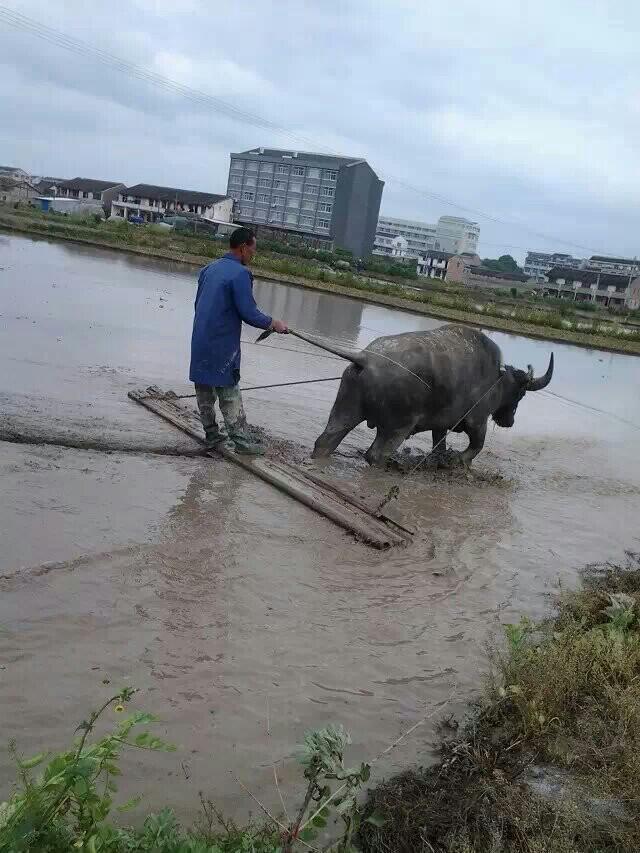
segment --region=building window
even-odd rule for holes
[[[336,181],[337,177],[337,171],[329,170],[324,172],[324,176],[326,180],[332,181]]]
[[[257,196],[257,201],[260,202],[268,202],[269,200],[269,195],[264,193],[258,193]]]
[[[284,202],[284,198],[279,196],[275,196],[272,200],[272,204],[275,206],[282,206]]]
[[[274,165],[271,163],[262,163],[260,167],[260,173],[263,174],[273,174],[274,169]]]
[[[242,198],[243,200],[252,201],[254,200],[254,194],[255,193],[246,191],[242,193]]]
[[[255,161],[247,161],[246,166],[246,171],[249,172],[257,172],[258,170],[258,163]]]
[[[327,230],[329,229],[330,221],[327,219],[318,219],[317,222],[317,226],[318,228]]]
[[[257,182],[255,177],[246,177],[244,182],[244,186],[247,187],[255,187]]]
[[[292,208],[299,208],[300,206],[300,199],[295,197],[288,197],[287,200],[287,207]]]
[[[96,193],[94,193],[93,196],[94,200],[102,200],[102,193],[98,192]]]
[[[318,168],[308,168],[307,171],[307,176],[308,178],[312,178],[319,179],[320,177],[320,169]]]
[[[276,171],[277,174],[284,175],[288,174],[289,170],[288,166],[280,165],[278,165]]]
[[[243,181],[242,180],[241,176],[237,175],[232,175],[230,178],[230,184],[239,184]]]
[[[238,171],[243,171],[244,169],[244,162],[240,160],[232,160],[231,163],[231,169]]]
[[[252,212],[251,208],[242,208],[241,211],[241,216],[246,217],[251,217],[252,213]]]
[[[294,214],[290,213],[286,215],[286,222],[289,223],[293,224],[297,223],[298,219],[298,218],[297,214]]]
[[[304,176],[305,172],[305,168],[298,166],[294,166],[292,170],[292,175],[300,177]]]
[[[305,188],[305,193],[308,194],[314,194],[314,195],[318,194],[319,187],[316,185],[306,185]]]
[[[310,211],[314,211],[315,209],[315,202],[312,200],[304,200],[302,204],[302,209],[305,210]]]
[[[294,192],[301,193],[302,191],[302,184],[299,182],[291,182],[289,185],[289,190],[290,192]]]
[[[271,222],[282,222],[282,214],[283,213],[276,211],[270,213],[269,220]]]
[[[330,213],[332,212],[332,204],[324,203],[319,203],[318,208],[319,212]]]
[[[313,222],[313,217],[309,216],[301,216],[300,219],[300,224],[303,225],[308,226],[312,226]]]
[[[322,195],[328,197],[334,197],[335,193],[335,189],[332,187],[322,187]]]
[[[277,181],[274,181],[274,188],[277,189],[286,189],[286,181],[279,180],[275,180]]]
[[[264,187],[270,187],[272,182],[271,179],[267,178],[260,178],[258,184],[259,182],[259,186]]]
[[[266,219],[266,214],[267,214],[266,210],[262,209],[256,209],[254,216],[255,216],[255,219]]]

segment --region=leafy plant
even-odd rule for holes
[[[134,734],[136,727],[156,722],[155,716],[139,711],[119,722],[111,733],[90,743],[89,738],[99,720],[110,707],[116,713],[122,713],[134,694],[134,689],[126,688],[107,701],[78,726],[77,731],[81,732],[73,748],[54,755],[46,764],[47,754],[41,753],[26,759],[19,757],[13,747],[22,782],[22,790],[0,807],[0,851],[15,853],[38,850],[65,851],[76,848],[94,853],[108,849],[114,832],[104,824],[114,805],[113,795],[117,792],[116,777],[120,775],[118,760],[125,747],[153,750],[173,750],[173,746],[147,731]],[[135,798],[117,807],[120,812],[136,805],[139,799]],[[44,768],[38,779],[33,779],[30,772],[44,763]]]

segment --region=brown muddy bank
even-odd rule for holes
[[[186,377],[194,280],[182,266],[67,245],[2,237],[0,271],[5,329],[0,344],[5,371],[0,384],[0,429],[33,438],[98,441],[115,452],[0,443],[0,530],[1,718],[5,741],[14,736],[29,751],[60,746],[108,686],[141,686],[140,704],[159,713],[179,752],[131,765],[131,787],[145,792],[144,809],[157,809],[170,799],[186,819],[197,809],[197,792],[204,789],[230,814],[243,815],[251,805],[230,780],[231,769],[266,803],[278,808],[271,765],[280,766],[287,798],[299,779],[292,751],[305,729],[338,720],[353,732],[355,757],[374,754],[455,689],[453,712],[463,707],[479,686],[485,638],[502,623],[545,612],[547,591],[590,560],[614,558],[636,542],[640,479],[636,430],[540,393],[524,399],[513,430],[491,430],[473,478],[426,472],[406,480],[399,472],[371,472],[361,459],[371,435],[363,426],[350,436],[325,470],[373,495],[400,485],[399,509],[420,530],[413,547],[384,554],[373,553],[306,509],[222,461],[121,452],[134,448],[192,453],[193,443],[126,399],[128,389],[155,384],[188,393]],[[436,321],[318,293],[258,282],[256,294],[264,308],[309,331],[360,347],[379,333],[433,327]],[[636,360],[556,346],[557,370],[553,390],[640,424]],[[278,440],[308,450],[324,425],[336,388],[331,384],[246,394],[248,416]],[[254,347],[248,331],[242,371],[246,385],[336,375],[337,362],[289,338]],[[545,366],[549,344],[496,334],[509,362]],[[390,755],[381,772],[395,771],[413,760],[415,745]],[[5,795],[13,775],[6,752],[0,756],[0,797]],[[418,737],[423,756],[434,732],[426,726]]]

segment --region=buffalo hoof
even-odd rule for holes
[[[311,454],[311,459],[322,459],[327,458],[332,454],[324,448],[315,446]]]
[[[385,463],[385,459],[378,456],[374,454],[371,454],[367,451],[365,454],[365,459],[370,466],[378,468],[384,467]]]
[[[458,469],[462,467],[466,467],[466,465],[462,452],[449,449],[437,455],[434,461],[435,467],[450,470]]]

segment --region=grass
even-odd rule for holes
[[[625,353],[640,354],[640,328],[626,328],[602,312],[591,321],[581,318],[566,303],[553,306],[536,304],[536,300],[505,301],[504,295],[469,294],[463,287],[449,284],[436,288],[430,283],[427,289],[409,287],[394,281],[375,279],[331,268],[307,258],[262,251],[255,257],[254,266],[258,274],[306,287],[338,293],[450,320],[543,338]],[[5,206],[0,209],[0,226],[23,231],[125,250],[197,265],[201,265],[221,256],[228,249],[222,241],[165,232],[153,227],[133,226],[125,222],[103,222],[46,214],[28,207],[16,209]]]
[[[559,595],[554,617],[543,624],[522,623],[506,627],[506,650],[493,653],[493,672],[484,694],[475,711],[456,734],[443,739],[437,764],[427,769],[412,769],[372,790],[368,805],[388,815],[384,827],[364,826],[360,834],[363,853],[544,853],[638,853],[640,844],[640,557],[631,555],[626,567],[605,566],[589,570],[579,591]]]

